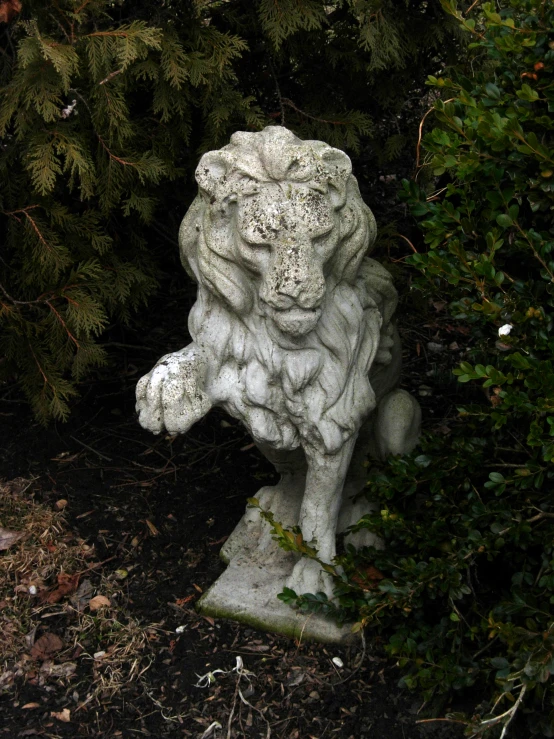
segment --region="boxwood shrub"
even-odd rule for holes
[[[463,362],[452,370],[459,383],[484,389],[464,396],[481,400],[460,404],[449,435],[427,433],[417,451],[406,458],[392,458],[371,471],[367,493],[380,497],[380,510],[359,522],[384,538],[386,550],[350,550],[334,564],[339,601],[328,602],[321,594],[299,596],[288,589],[280,597],[303,608],[324,611],[386,636],[388,652],[399,661],[405,686],[420,689],[427,700],[443,696],[446,706],[456,691],[474,686],[484,698],[470,716],[450,714],[450,719],[464,722],[469,736],[507,736],[516,724],[528,718],[522,735],[554,736],[554,619],[552,614],[554,599],[554,335],[554,4],[545,0],[508,0],[472,4],[470,13],[462,14],[452,1],[442,3],[472,37],[474,74],[430,77],[427,83],[438,92],[431,116],[427,116],[416,178],[404,182],[402,196],[419,222],[425,247],[407,260],[418,272],[414,287],[430,298],[446,300],[450,317],[470,328],[471,339]],[[275,532],[285,546],[315,557],[313,549],[276,527]]]

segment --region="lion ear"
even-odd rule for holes
[[[196,179],[200,187],[210,195],[217,197],[217,192],[224,181],[225,181],[229,166],[225,156],[219,151],[213,151],[205,154],[201,159],[195,173]]]
[[[334,206],[337,208],[343,207],[346,196],[346,186],[352,171],[352,165],[350,159],[343,151],[329,147],[322,153],[322,158],[325,163],[329,176],[329,184],[331,200]]]

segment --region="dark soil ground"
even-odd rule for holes
[[[274,476],[239,424],[215,411],[183,437],[154,437],[139,427],[134,412],[134,388],[137,380],[162,354],[186,344],[186,336],[175,316],[184,313],[181,297],[170,302],[169,328],[157,329],[143,337],[144,347],[122,335],[112,344],[117,357],[110,378],[105,375],[83,389],[83,398],[68,423],[42,428],[8,390],[0,404],[0,479],[9,480],[20,477],[33,481],[25,495],[55,509],[60,500],[67,501],[64,512],[69,537],[87,545],[91,561],[104,563],[86,572],[95,594],[105,592],[117,579],[117,589],[110,595],[114,625],[138,624],[142,638],[130,645],[123,663],[109,672],[113,636],[104,630],[97,641],[75,631],[76,615],[68,597],[31,613],[35,629],[26,645],[46,634],[58,634],[67,648],[41,666],[26,654],[26,668],[17,670],[0,698],[0,736],[89,737],[279,737],[290,739],[342,737],[388,739],[454,739],[462,736],[462,726],[427,718],[418,695],[398,688],[399,671],[384,655],[378,639],[367,633],[367,650],[299,643],[229,622],[200,617],[193,603],[223,570],[217,551],[244,511],[245,499]],[[451,388],[443,395],[425,385],[438,366],[428,347],[430,341],[452,352],[464,337],[442,319],[439,306],[431,310],[437,317],[423,327],[411,320],[405,331],[407,388],[420,397],[429,425],[444,423],[452,407]],[[74,672],[64,674],[64,661],[75,665]],[[59,667],[45,675],[44,664]]]

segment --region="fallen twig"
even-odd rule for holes
[[[71,434],[71,438],[86,449],[97,455],[99,457],[107,461],[112,462],[113,460],[109,457],[91,447],[85,443],[81,441],[72,435]]]

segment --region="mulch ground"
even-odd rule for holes
[[[290,739],[342,737],[388,739],[454,739],[463,735],[462,726],[427,718],[421,697],[397,687],[401,674],[385,656],[378,638],[368,632],[366,649],[331,647],[297,642],[232,623],[198,616],[193,604],[224,569],[217,552],[244,512],[245,500],[275,476],[239,423],[215,411],[183,437],[155,437],[138,427],[134,411],[134,388],[139,377],[164,353],[182,347],[187,341],[179,320],[143,334],[143,345],[122,335],[111,343],[116,357],[110,373],[82,388],[84,395],[68,423],[41,428],[9,387],[0,400],[0,479],[16,482],[23,501],[56,512],[57,529],[44,537],[46,552],[78,547],[85,563],[78,573],[53,572],[32,591],[26,574],[11,573],[10,592],[1,594],[0,629],[13,629],[12,656],[0,655],[0,736],[87,737],[279,737]],[[446,353],[456,357],[467,340],[467,330],[448,324],[440,304],[432,306],[425,326],[414,316],[405,327],[407,388],[422,402],[427,425],[448,430],[448,418],[454,413],[456,384],[441,378]],[[26,599],[27,621],[18,625],[10,622],[9,610],[18,599]],[[167,312],[183,315],[183,304],[177,296]],[[95,597],[103,596],[109,605],[91,608]]]

